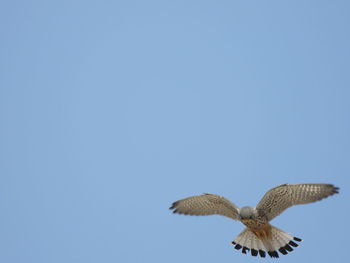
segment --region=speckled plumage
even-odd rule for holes
[[[240,221],[248,227],[233,242],[237,250],[242,249],[242,253],[246,254],[249,250],[253,256],[259,255],[265,257],[265,251],[272,257],[279,257],[277,250],[284,255],[293,250],[293,248],[299,245],[293,241],[301,242],[300,238],[294,237],[271,225],[269,222],[288,208],[294,205],[311,203],[325,198],[339,192],[337,191],[340,189],[330,184],[296,184],[294,185],[284,184],[273,188],[266,193],[256,207],[244,207],[240,209],[232,202],[221,196],[213,194],[206,194],[190,197],[174,202],[170,208],[175,213],[190,215],[214,215],[212,214],[222,215],[232,219]]]

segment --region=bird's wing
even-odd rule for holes
[[[238,209],[235,204],[223,197],[218,195],[212,194],[204,194],[202,195],[194,196],[190,197],[174,202],[170,208],[175,213],[183,214],[188,215],[215,215],[213,214],[221,215],[237,220],[239,219],[238,214]]]
[[[276,217],[288,208],[294,205],[311,203],[323,199],[336,193],[338,193],[339,188],[331,184],[296,184],[292,185],[284,184],[271,189],[267,192],[259,203],[256,207],[260,215],[264,215],[269,221]]]

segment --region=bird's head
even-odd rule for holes
[[[239,212],[240,217],[242,220],[247,219],[252,219],[256,218],[257,214],[257,209],[256,211],[255,207],[246,206],[241,208],[240,207]]]

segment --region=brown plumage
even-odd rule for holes
[[[291,185],[285,184],[273,188],[266,193],[256,207],[243,207],[239,209],[235,204],[223,197],[213,194],[206,194],[190,197],[174,202],[170,208],[175,213],[190,215],[222,215],[232,219],[241,221],[247,228],[233,242],[235,249],[240,250],[245,254],[250,251],[253,256],[259,255],[264,258],[267,253],[271,257],[279,257],[278,250],[281,254],[285,255],[292,251],[294,247],[298,246],[297,242],[303,241],[300,238],[294,237],[279,229],[271,225],[269,222],[288,208],[294,205],[310,203],[321,200],[338,192],[339,188],[329,184],[299,184]]]

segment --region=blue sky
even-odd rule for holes
[[[349,1],[167,1],[3,1],[0,5],[0,124],[0,212],[0,261],[9,263],[94,262],[248,262],[260,260],[238,253],[229,243],[245,228],[241,224],[222,217],[187,217],[173,214],[167,209],[173,201],[205,192],[220,194],[230,199],[239,206],[255,205],[267,190],[278,184],[311,182],[332,183],[342,188],[340,194],[318,203],[291,208],[272,222],[275,226],[304,239],[300,249],[278,260],[282,262],[338,262],[347,258],[349,204],[350,118],[350,57],[349,18],[350,6]]]

